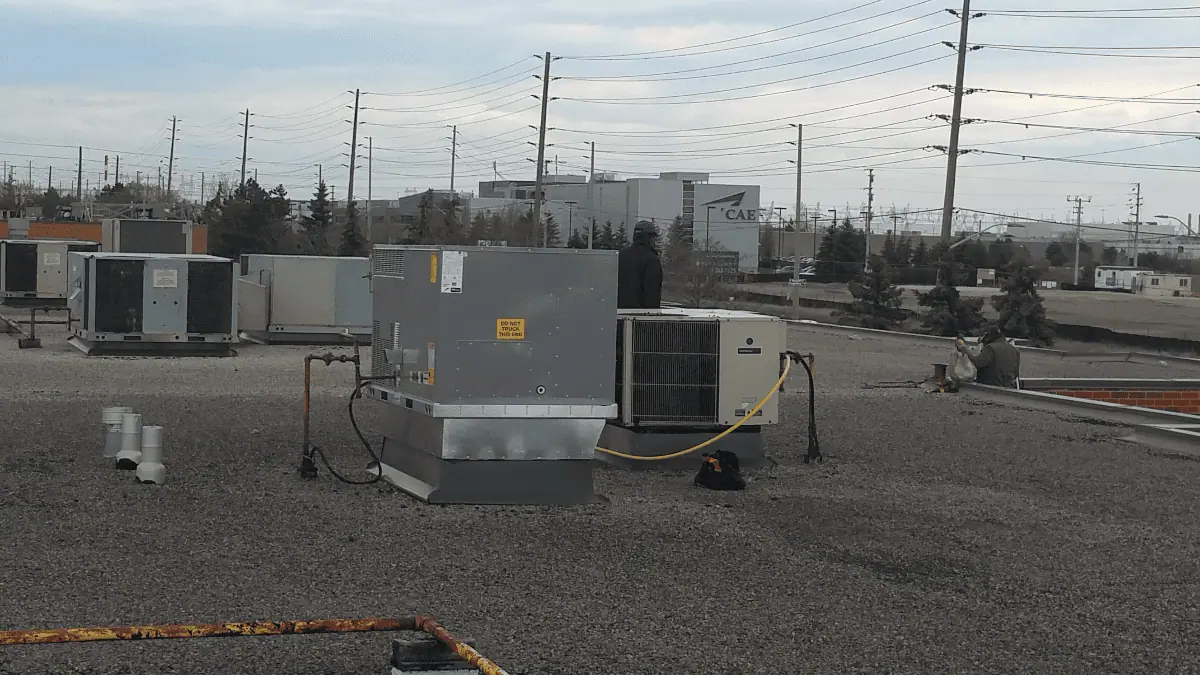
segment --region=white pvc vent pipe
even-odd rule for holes
[[[141,457],[136,469],[137,482],[159,485],[165,484],[165,467],[162,462],[163,458],[163,448],[162,444],[163,430],[162,426],[143,426],[141,430]]]
[[[122,440],[121,431],[122,419],[124,414],[133,412],[131,407],[109,407],[102,410],[102,422],[105,428],[105,443],[102,456],[106,458],[114,458],[120,452]]]
[[[142,414],[126,413],[122,415],[121,430],[121,450],[116,456],[116,468],[123,470],[135,470],[141,459],[141,448]]]

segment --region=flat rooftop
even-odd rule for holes
[[[576,673],[1006,673],[1191,672],[1200,668],[1194,636],[1200,633],[1200,464],[1119,441],[1126,429],[954,395],[864,385],[923,379],[949,347],[888,337],[860,337],[802,327],[791,329],[791,348],[817,353],[817,415],[825,463],[804,465],[807,389],[800,375],[783,396],[783,423],[766,435],[778,467],[756,473],[743,493],[715,493],[692,486],[692,473],[627,473],[599,467],[596,482],[610,505],[573,508],[427,506],[385,486],[361,487],[298,479],[303,355],[318,348],[243,346],[237,359],[86,358],[64,344],[61,334],[41,331],[46,349],[19,351],[15,339],[0,336],[0,568],[0,628],[298,619],[433,614],[513,673],[556,675]],[[379,634],[43,646],[0,649],[0,671],[118,673],[386,672],[390,636]],[[140,486],[101,457],[101,407],[129,404],[165,429],[166,487]],[[349,367],[315,365],[314,437],[346,471],[366,464],[345,417]],[[1027,353],[1024,375],[1050,377],[1095,376],[1096,364]],[[1184,377],[1177,366],[1106,363],[1106,377]],[[373,440],[377,413],[363,404],[362,424]]]

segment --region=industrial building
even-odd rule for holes
[[[697,248],[704,248],[706,244],[739,254],[739,266],[743,271],[757,270],[761,222],[760,187],[756,185],[711,184],[709,174],[700,172],[663,172],[656,178],[632,178],[620,180],[611,174],[597,172],[591,183],[582,176],[555,176],[546,183],[544,213],[553,217],[566,237],[572,230],[585,229],[594,222],[597,228],[610,222],[615,230],[623,226],[629,232],[639,220],[651,220],[665,231],[676,218],[681,218],[691,234]],[[483,197],[519,199],[522,192],[531,200],[534,192],[523,182],[480,183],[479,195]]]

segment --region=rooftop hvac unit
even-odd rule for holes
[[[346,331],[365,344],[371,337],[370,260],[366,258],[248,254],[241,257],[241,277],[237,280],[238,326],[245,336],[255,341],[271,343],[285,342],[300,343],[345,342]]]
[[[236,338],[236,320],[234,314],[234,262],[228,259],[204,255],[102,253],[70,253],[68,305],[72,313],[72,344],[86,353],[133,351],[157,353],[227,353]]]
[[[380,246],[372,252],[373,343],[371,397],[387,405],[381,469],[387,479],[414,496],[435,503],[511,504],[579,504],[593,501],[592,458],[606,419],[616,416],[614,393],[617,255],[613,251],[482,247]]]
[[[739,311],[677,308],[656,310],[622,310],[618,319],[616,384],[619,418],[608,425],[601,440],[601,446],[644,457],[670,453],[703,441],[742,420],[765,397],[779,377],[786,340],[786,325],[780,318]],[[778,423],[779,402],[775,396],[733,433],[705,451],[724,449],[739,455],[743,467],[752,467],[765,461],[758,432],[764,426]],[[675,465],[694,467],[700,455],[681,457]],[[635,466],[603,454],[599,458],[622,465]]]
[[[102,221],[102,236],[103,252],[139,253],[188,254],[192,253],[193,239],[193,223],[181,220],[132,219],[107,219]]]
[[[22,239],[18,240],[0,240],[0,295],[6,304],[62,305],[66,303],[67,291],[68,252],[97,251],[100,245],[94,242]]]

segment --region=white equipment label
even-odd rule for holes
[[[441,293],[463,293],[463,282],[464,264],[466,253],[462,251],[446,251],[443,255],[443,266],[441,278]]]
[[[154,288],[178,288],[178,270],[174,269],[154,269],[152,276],[152,284]]]
[[[61,266],[61,254],[56,252],[52,253],[45,253],[43,256],[43,265],[48,267],[53,266]]]

